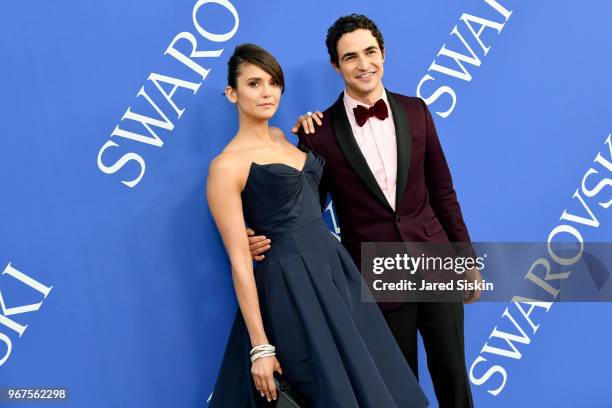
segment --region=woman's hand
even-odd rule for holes
[[[282,370],[278,361],[275,356],[270,356],[268,357],[263,357],[259,358],[252,363],[251,371],[253,376],[254,382],[257,389],[261,395],[266,397],[269,403],[272,400],[276,400],[277,396],[273,375],[274,371],[276,371],[282,375]]]

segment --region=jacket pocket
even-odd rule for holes
[[[442,230],[443,230],[443,228],[437,217],[433,216],[435,217],[428,221],[424,224],[424,226],[425,232],[427,236],[432,236]]]

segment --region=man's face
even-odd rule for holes
[[[333,64],[335,70],[342,75],[345,85],[350,96],[368,103],[373,103],[372,98],[378,98],[382,92],[382,83],[384,55],[378,45],[376,39],[369,30],[363,29],[359,29],[352,32],[344,34],[337,43],[338,65]]]

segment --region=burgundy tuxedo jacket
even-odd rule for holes
[[[396,133],[397,151],[397,178],[395,212],[388,203],[357,144],[347,117],[341,93],[337,101],[325,111],[321,127],[316,127],[314,134],[307,135],[300,130],[299,138],[300,144],[322,156],[326,161],[320,187],[321,203],[324,207],[329,192],[333,201],[341,230],[342,241],[359,268],[361,242],[470,242],[470,238],[459,206],[448,166],[430,113],[426,105],[421,99],[388,92],[388,101],[393,114]]]

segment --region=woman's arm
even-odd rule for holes
[[[222,239],[230,261],[233,281],[238,301],[250,338],[252,346],[269,343],[264,331],[260,310],[251,257],[247,237],[244,233],[245,225],[242,209],[240,178],[236,166],[232,166],[230,162],[221,158],[216,158],[210,165],[207,183],[207,198],[209,207]]]
[[[247,328],[252,347],[269,343],[263,326],[248,239],[245,233],[245,223],[242,208],[241,193],[243,181],[240,172],[240,166],[225,158],[216,158],[210,165],[207,183],[207,198],[210,210],[218,228],[231,263],[232,277],[239,306]],[[276,399],[276,392],[272,375],[277,366],[280,372],[280,367],[275,357],[264,357],[255,361],[252,366],[252,370],[256,387],[270,399]]]

